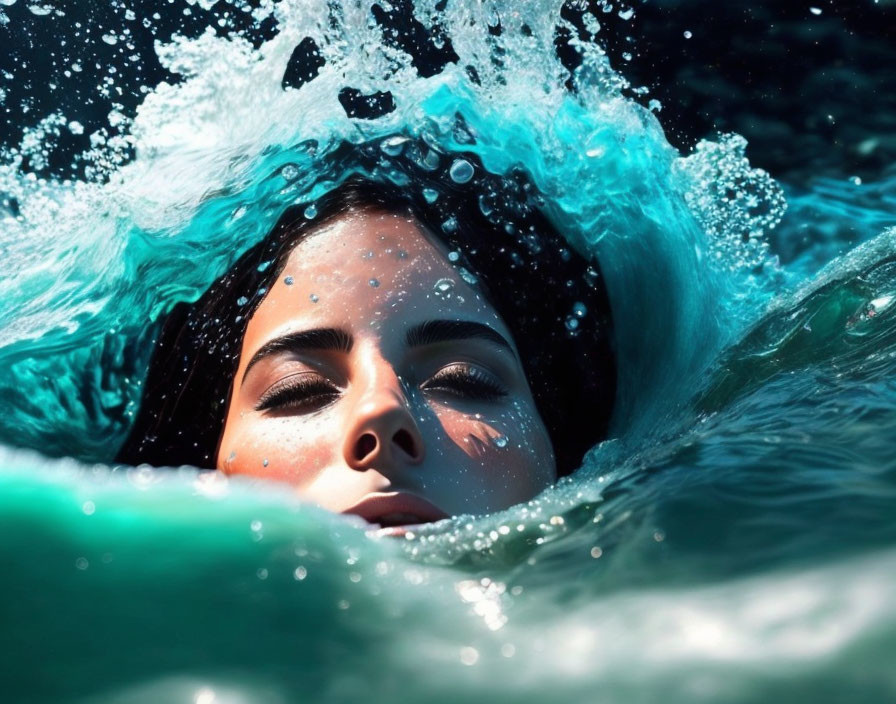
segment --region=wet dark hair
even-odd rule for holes
[[[470,281],[473,276],[512,333],[540,414],[549,432],[561,477],[580,466],[585,451],[605,437],[615,395],[616,367],[612,345],[610,308],[598,264],[574,252],[538,207],[540,197],[521,168],[501,177],[488,173],[474,153],[451,154],[453,170],[444,167],[445,156],[415,140],[403,145],[401,158],[387,159],[391,183],[382,179],[384,155],[376,146],[345,146],[336,160],[343,174],[347,161],[356,163],[355,174],[313,203],[289,207],[263,240],[250,249],[194,303],[178,303],[166,318],[157,338],[135,424],[116,458],[120,463],[213,468],[247,324],[297,243],[328,220],[356,209],[410,214],[448,246],[461,276]],[[396,173],[406,184],[395,186]]]

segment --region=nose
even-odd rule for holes
[[[384,370],[380,369],[371,380],[370,387],[358,404],[355,416],[350,423],[343,450],[345,461],[353,470],[364,471],[374,468],[384,473],[396,471],[406,466],[422,463],[424,453],[424,443],[420,432],[411,412],[397,376],[390,369]]]

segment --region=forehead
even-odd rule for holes
[[[428,319],[457,318],[486,322],[506,334],[507,330],[494,309],[479,290],[471,274],[452,261],[449,249],[429,233],[413,218],[406,215],[365,210],[346,214],[329,221],[296,245],[288,256],[284,267],[250,321],[246,336],[268,339],[292,330],[321,326],[347,327],[356,333],[418,323]]]

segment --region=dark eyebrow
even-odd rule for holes
[[[515,356],[511,345],[506,338],[490,327],[482,323],[470,321],[442,320],[430,320],[414,326],[407,331],[406,342],[409,347],[414,347],[470,338],[487,340],[507,349]]]
[[[291,333],[274,339],[264,344],[253,356],[247,366],[243,376],[243,380],[254,365],[269,356],[283,352],[289,352],[293,353],[308,350],[331,350],[347,353],[351,351],[353,344],[353,339],[351,335],[343,330],[335,328],[320,328]]]

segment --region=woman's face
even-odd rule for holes
[[[495,511],[529,499],[557,478],[549,436],[537,411],[509,330],[469,276],[449,261],[452,255],[411,217],[365,209],[332,219],[297,245],[247,326],[217,458],[217,467],[224,472],[281,480],[293,485],[300,496],[334,512],[353,513],[384,527],[424,523],[450,515]]]

